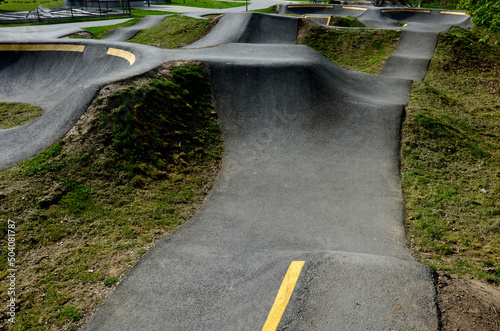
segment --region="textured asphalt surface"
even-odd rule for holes
[[[400,127],[412,80],[422,76],[422,66],[415,60],[431,55],[435,44],[428,35],[406,30],[395,56],[413,58],[389,62],[383,75],[370,75],[342,69],[307,47],[294,45],[288,33],[271,33],[285,28],[296,29],[296,19],[254,14],[236,14],[226,16],[198,46],[221,46],[166,51],[138,45],[100,41],[72,41],[66,43],[87,45],[85,52],[74,55],[61,52],[0,52],[0,78],[12,82],[11,87],[0,87],[0,100],[29,102],[45,107],[48,113],[30,124],[9,130],[0,130],[0,167],[4,168],[54,143],[83,112],[101,84],[147,71],[165,61],[183,59],[203,61],[210,73],[216,107],[225,141],[225,163],[214,188],[202,209],[179,230],[162,240],[141,259],[84,330],[261,330],[291,261],[306,261],[278,329],[299,330],[438,330],[439,320],[432,270],[414,262],[407,247],[403,224],[403,205],[399,174],[399,153]],[[134,65],[120,57],[106,55],[106,47],[126,50],[137,55]],[[411,44],[412,38],[421,45],[417,56],[401,45]],[[385,15],[379,24],[390,27]]]

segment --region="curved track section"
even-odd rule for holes
[[[394,54],[389,57],[384,68],[381,73],[382,75],[400,78],[405,78],[415,80],[423,80],[425,76],[436,46],[439,32],[433,32],[404,30],[402,33]]]
[[[59,49],[39,50],[3,46],[0,78],[14,80],[12,86],[0,86],[0,97],[7,101],[21,101],[40,105],[48,111],[40,119],[19,128],[0,131],[2,167],[30,156],[53,143],[70,128],[104,83],[147,71],[168,60],[189,59],[204,62],[210,73],[215,103],[226,145],[225,164],[214,189],[203,208],[183,227],[160,242],[141,259],[84,330],[251,330],[262,329],[291,261],[306,261],[279,327],[297,330],[350,330],[391,329],[438,330],[439,320],[432,270],[414,262],[407,247],[403,224],[403,206],[399,175],[399,137],[404,107],[408,99],[412,80],[352,72],[342,69],[307,47],[287,44],[296,38],[298,19],[252,14],[226,15],[219,28],[195,45],[196,49],[162,50],[120,43],[86,42],[68,46],[85,46],[84,50],[65,53]],[[28,151],[24,144],[35,146]]]
[[[207,47],[231,43],[248,43],[271,44],[295,44],[298,28],[298,20],[293,18],[266,15],[257,13],[234,13],[224,15],[219,22],[206,37],[186,47],[187,48],[198,48]]]
[[[308,47],[292,45],[228,44],[219,47],[178,52],[177,57],[186,57],[204,62],[210,71],[216,106],[226,144],[226,161],[215,188],[202,210],[178,231],[161,242],[146,255],[99,311],[85,330],[251,330],[262,329],[288,265],[295,260],[305,261],[305,266],[280,326],[294,329],[331,330],[368,329],[381,325],[390,329],[438,329],[438,318],[431,270],[413,262],[405,243],[402,203],[398,169],[399,133],[404,104],[407,100],[411,81],[347,71],[333,64]]]
[[[108,41],[126,41],[133,38],[134,36],[142,30],[151,28],[159,24],[167,17],[172,15],[150,15],[144,17],[141,21],[129,27],[116,29],[101,39]]]
[[[62,137],[83,113],[94,97],[99,87],[106,83],[122,79],[142,72],[155,66],[146,64],[144,52],[138,47],[125,45],[101,44],[88,42],[76,44],[51,41],[46,43],[0,44],[0,80],[10,84],[0,84],[0,97],[2,101],[23,102],[39,106],[44,109],[44,115],[32,122],[22,126],[0,131],[0,169],[4,169],[39,153]]]
[[[407,8],[379,8],[371,6],[331,5],[287,5],[281,7],[280,14],[307,15],[320,15],[325,16],[329,15],[342,16],[350,16],[355,17],[368,26],[374,26],[378,28],[398,28],[398,22],[406,22],[408,26],[401,29],[421,30],[426,31],[443,31],[447,30],[454,25],[458,25],[467,28],[472,27],[470,18],[461,11],[431,10],[427,9]]]

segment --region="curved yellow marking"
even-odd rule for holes
[[[359,10],[366,11],[367,9],[368,8],[358,7],[345,6],[341,7],[344,9],[348,9]]]
[[[0,51],[60,51],[79,52],[83,52],[86,46],[82,45],[78,45],[58,44],[2,44],[0,47]]]
[[[410,9],[388,9],[384,10],[381,10],[381,12],[411,12],[424,13],[428,13],[432,12],[430,10],[426,10]]]
[[[135,55],[132,53],[128,51],[123,50],[114,48],[109,48],[106,54],[108,55],[120,57],[126,60],[132,65],[135,63],[136,59]]]
[[[305,262],[306,261],[293,261],[290,265],[281,285],[276,298],[267,319],[262,331],[272,331],[276,330],[288,303]]]
[[[470,15],[468,15],[464,12],[460,12],[444,11],[439,12],[442,14],[457,15],[468,16]]]
[[[326,25],[329,25],[331,20],[331,17],[333,16],[328,16],[312,15],[305,15],[304,18],[323,18],[328,19]]]

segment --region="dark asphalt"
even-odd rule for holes
[[[296,34],[297,20],[249,13],[223,19],[221,26],[197,43],[198,47],[221,45],[216,47],[167,51],[133,44],[83,41],[66,43],[88,45],[83,55],[60,52],[1,52],[0,78],[12,81],[12,87],[0,86],[0,98],[6,101],[23,101],[44,106],[48,113],[31,124],[9,130],[0,130],[0,164],[4,168],[36,153],[53,143],[70,128],[104,83],[145,72],[165,61],[183,59],[203,61],[210,73],[216,108],[226,144],[224,165],[213,191],[202,209],[178,231],[162,240],[143,257],[84,330],[251,330],[262,329],[289,264],[299,259],[306,262],[278,329],[303,330],[387,330],[391,329],[438,330],[439,320],[432,270],[414,262],[407,247],[403,224],[403,205],[399,174],[400,127],[412,80],[422,75],[422,65],[414,66],[415,61],[393,61],[383,76],[370,75],[342,69],[307,47],[293,45],[291,35]],[[105,55],[109,46],[134,53],[137,61],[132,65],[120,57]],[[412,37],[411,32],[403,35],[401,46],[416,37],[428,48],[433,36],[418,34]],[[430,48],[414,56],[418,59],[433,54]],[[412,56],[412,52],[402,46],[397,49],[403,55]],[[282,31],[284,26],[296,32],[275,34],[268,31]]]

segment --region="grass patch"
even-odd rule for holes
[[[26,124],[40,117],[43,113],[42,109],[39,107],[22,103],[16,103],[0,102],[0,129],[4,129],[13,128],[22,125]]]
[[[5,0],[2,2],[0,2],[0,12],[9,12],[26,11],[33,10],[41,6],[45,8],[51,9],[61,7],[64,5],[64,1],[60,0],[29,0],[24,1],[14,0]]]
[[[277,14],[278,12],[278,5],[274,5],[267,8],[260,9],[254,10],[249,11],[251,12],[261,13],[268,14]]]
[[[167,15],[171,13],[166,12],[150,10],[135,9],[131,8],[131,16],[125,16],[125,18],[129,17],[133,18],[126,22],[120,24],[104,26],[83,28],[86,31],[92,34],[96,39],[100,39],[108,34],[115,29],[119,28],[123,28],[131,26],[137,23],[146,16],[151,15]],[[76,39],[82,38],[78,36],[72,37]]]
[[[367,27],[367,26],[356,18],[355,17],[345,16],[331,16],[330,22],[329,24],[330,26],[347,27]]]
[[[102,91],[87,111],[87,118],[79,121],[66,137],[37,156],[0,173],[0,231],[6,240],[9,219],[16,223],[16,256],[20,270],[15,279],[18,288],[16,322],[12,324],[0,318],[0,329],[20,330],[53,329],[72,329],[91,313],[111,292],[113,287],[142,255],[158,240],[178,227],[197,210],[213,184],[221,159],[221,138],[207,76],[198,64],[191,63],[178,67],[163,64],[162,69],[126,83],[112,84]],[[7,300],[7,246],[4,240],[0,256],[0,300]]]
[[[159,3],[159,5],[173,5],[178,6],[197,7],[202,8],[221,9],[237,7],[245,6],[245,1],[228,1],[196,0],[174,0],[169,3],[164,3],[166,4]],[[247,3],[250,4],[250,2]]]
[[[360,30],[338,29],[330,29],[318,26],[312,28],[307,35],[299,40],[299,44],[309,46],[322,54],[331,61],[347,69],[370,73],[380,73],[384,66],[388,57],[394,52],[400,35],[400,31],[386,30]]]
[[[402,158],[402,179],[406,210],[409,241],[419,261],[449,273],[484,279],[496,285],[500,284],[500,184],[500,129],[498,125],[500,117],[500,76],[500,48],[492,43],[481,41],[484,32],[455,27],[449,32],[441,35],[425,81],[413,83],[411,100],[407,109],[407,119],[404,125],[401,154]]]
[[[209,20],[197,19],[181,16],[173,16],[166,19],[158,25],[150,29],[146,29],[141,31],[133,38],[129,42],[145,44],[161,48],[176,48],[193,42],[200,39],[210,31],[215,24],[216,20]]]

